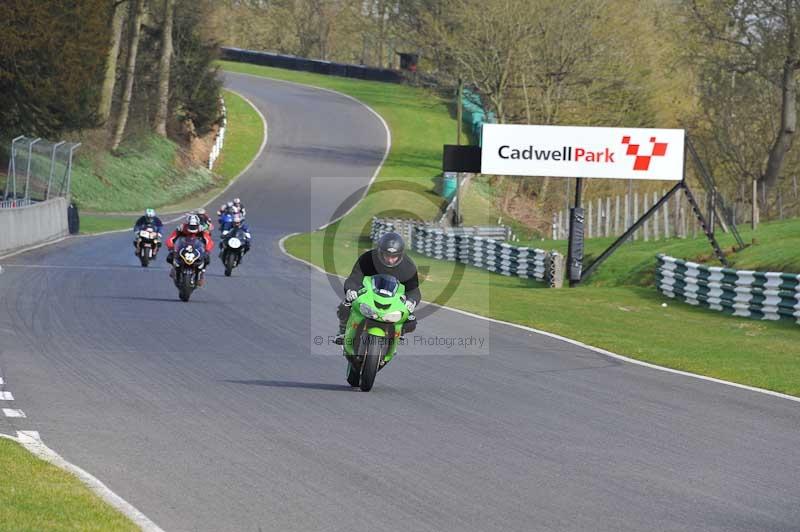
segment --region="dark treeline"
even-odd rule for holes
[[[4,23],[4,34],[0,42],[0,94],[4,95],[0,109],[0,133],[4,146],[9,138],[22,134],[54,138],[71,137],[89,141],[100,147],[115,150],[127,136],[150,133],[177,138],[189,131],[200,133],[207,132],[217,119],[220,82],[213,64],[217,46],[203,28],[211,3],[204,0],[100,0],[50,1],[7,0],[0,3],[0,18]]]

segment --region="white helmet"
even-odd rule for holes
[[[200,232],[200,221],[199,217],[195,214],[191,214],[187,216],[185,225],[185,229],[188,233],[192,234],[196,234]]]

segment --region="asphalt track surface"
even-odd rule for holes
[[[443,310],[425,319],[418,335],[485,338],[484,347],[406,347],[367,394],[351,390],[344,383],[345,363],[331,346],[316,347],[311,338],[334,331],[336,296],[324,275],[281,254],[279,237],[325,224],[338,204],[369,180],[384,154],[386,136],[381,122],[359,103],[335,94],[281,82],[227,74],[227,85],[247,96],[266,114],[270,142],[263,155],[229,192],[244,199],[257,246],[231,278],[224,278],[216,258],[206,286],[187,304],[179,302],[162,260],[147,271],[137,266],[128,233],[73,239],[5,260],[0,281],[0,372],[26,419],[0,418],[0,433],[37,429],[48,446],[97,477],[166,530],[251,531],[487,531],[491,530],[698,531],[800,531],[800,407],[787,400],[629,364],[551,338]]]

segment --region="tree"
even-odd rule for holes
[[[438,48],[437,65],[441,81],[453,83],[456,78],[463,77],[466,82],[479,90],[501,122],[505,122],[507,117],[506,100],[518,61],[536,30],[536,25],[530,3],[525,0],[496,0],[489,2],[477,0],[453,0],[444,12],[423,12],[420,27],[420,36],[427,50]]]
[[[763,85],[766,89],[779,94],[778,104],[762,111],[774,114],[776,124],[757,179],[767,188],[773,188],[778,181],[787,155],[793,143],[797,129],[797,74],[800,69],[800,0],[691,0],[686,3],[692,19],[702,32],[709,47],[704,57],[706,68],[713,67],[729,75],[738,75],[741,87]],[[747,83],[745,78],[758,78],[765,83]]]
[[[117,151],[122,140],[127,123],[129,114],[136,68],[136,63],[143,16],[143,4],[144,0],[133,0],[129,7],[132,10],[130,36],[125,75],[125,84],[118,118],[114,134],[111,143],[111,152]]]
[[[98,108],[98,116],[101,122],[106,123],[110,116],[116,80],[118,59],[124,22],[127,9],[126,0],[121,0],[114,3],[111,8],[112,9],[111,40],[106,62],[106,69],[101,94],[101,99]]]
[[[0,1],[0,18],[4,23],[4,32],[0,44],[0,93],[4,97],[0,106],[0,133],[10,136],[20,134],[50,136],[64,131],[93,127],[97,122],[97,108],[104,65],[109,43],[109,11],[107,0],[88,0],[64,3],[29,2],[22,0]]]
[[[219,118],[219,98],[221,86],[217,68],[214,63],[218,56],[217,43],[208,39],[201,29],[203,21],[207,20],[211,2],[203,3],[196,0],[178,0],[175,7],[174,30],[174,58],[171,65],[171,86],[170,97],[178,119],[183,122],[191,121],[191,129],[198,134],[203,134],[209,131]]]
[[[166,129],[169,103],[170,64],[173,51],[172,34],[173,30],[174,0],[164,0],[164,11],[162,29],[161,49],[159,65],[158,106],[155,122],[155,130],[157,134],[166,137],[167,133]]]

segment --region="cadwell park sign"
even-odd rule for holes
[[[623,243],[675,193],[682,189],[717,256],[723,264],[727,265],[726,258],[714,235],[714,220],[723,218],[722,200],[711,176],[689,141],[683,129],[672,129],[492,124],[483,123],[480,146],[445,145],[443,153],[443,171],[515,176],[575,178],[575,201],[571,209],[567,263],[570,286],[576,285],[587,277]],[[675,185],[640,217],[584,270],[583,265],[583,226],[585,218],[582,206],[582,182],[584,178],[675,181]],[[710,224],[706,220],[685,179],[687,153],[691,154],[702,184],[710,193]],[[733,222],[730,218],[725,224],[733,229],[738,242],[743,245]]]
[[[486,124],[482,128],[481,173],[501,175],[599,178],[679,181],[683,179],[684,165],[684,129],[657,129]]]

